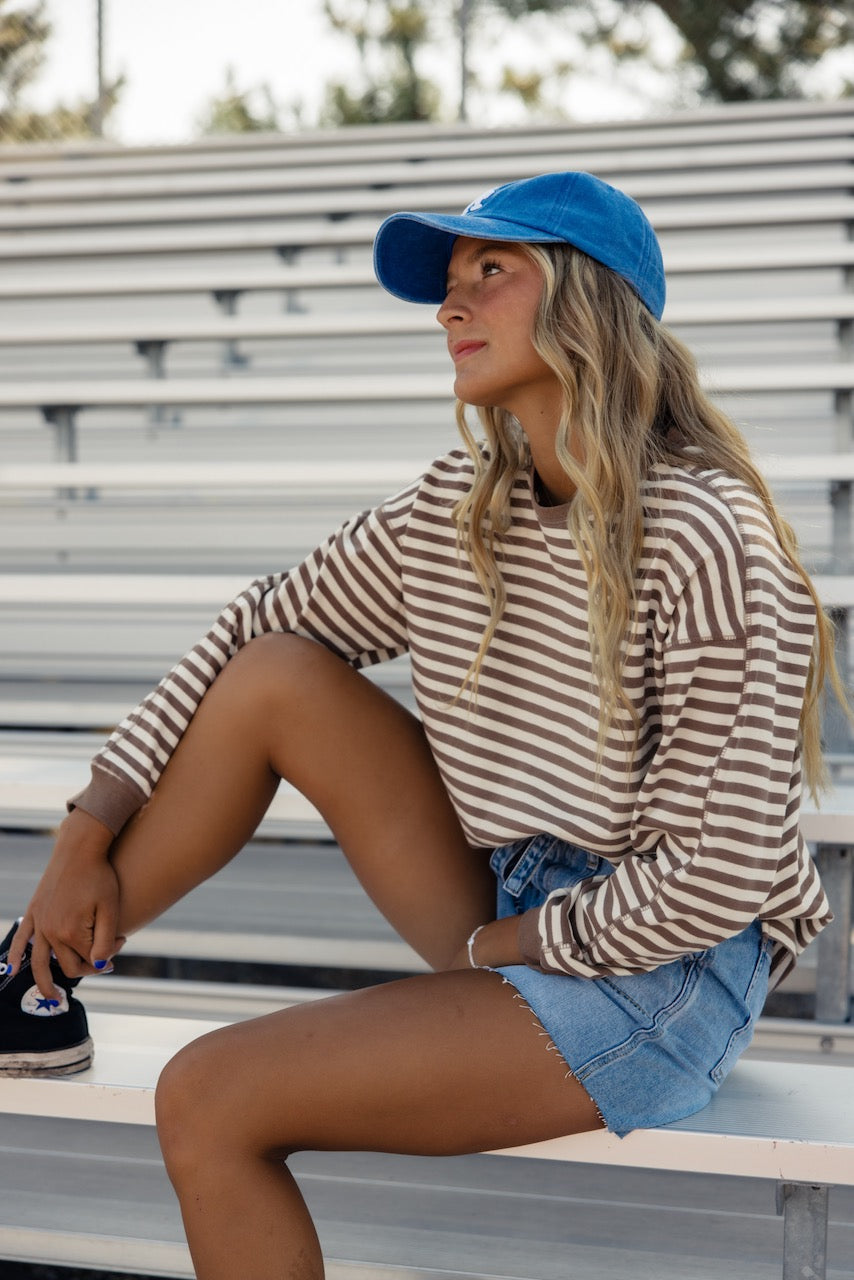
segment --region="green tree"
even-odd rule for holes
[[[726,0],[712,5],[697,5],[685,0],[656,0],[659,7],[684,40],[684,54],[701,68],[705,77],[705,95],[725,102],[801,96],[805,75],[831,52],[850,45],[854,35],[854,7],[849,3],[817,3],[812,0]]]
[[[469,89],[476,86],[482,94],[513,94],[530,110],[558,112],[561,87],[575,74],[589,72],[592,61],[609,66],[617,84],[631,67],[654,68],[672,101],[698,96],[704,100],[735,101],[809,96],[810,77],[834,52],[854,43],[854,2],[821,3],[816,0],[431,0],[325,0],[325,11],[333,28],[354,40],[359,61],[353,82],[328,85],[324,122],[332,124],[432,118],[440,109],[438,90],[418,74],[420,51],[433,38],[459,46],[459,115],[466,117]],[[538,22],[541,33],[549,17],[575,46],[575,52],[549,65],[547,36],[535,69],[514,65],[497,69],[489,84],[474,85],[472,49],[495,42],[507,23]],[[663,52],[658,33],[670,31],[670,52]],[[836,84],[837,92],[853,92],[854,87]]]
[[[18,9],[8,10],[6,0],[0,0],[0,109],[5,113],[18,102],[21,91],[35,76],[44,59],[44,44],[50,34],[50,27],[45,19],[43,1],[28,9]]]
[[[433,119],[439,110],[440,95],[435,85],[420,75],[416,63],[419,49],[427,43],[431,35],[428,6],[423,0],[324,0],[324,11],[333,29],[354,39],[358,56],[358,70],[354,86],[336,80],[327,86],[322,115],[323,124],[341,125]]]
[[[0,142],[24,142],[53,141],[76,137],[91,137],[96,133],[95,120],[98,107],[102,120],[116,104],[123,82],[121,78],[105,86],[100,102],[83,101],[75,105],[59,104],[45,113],[27,108],[24,99],[24,91],[36,78],[44,60],[45,46],[51,34],[51,27],[45,16],[44,0],[26,6],[10,7],[6,0],[0,0]]]
[[[854,38],[854,6],[850,0],[827,4],[812,0],[676,0],[626,0],[621,5],[611,0],[469,0],[469,4],[490,6],[514,20],[538,12],[564,13],[574,23],[579,23],[585,43],[605,45],[617,60],[650,56],[650,41],[636,34],[646,26],[644,19],[657,9],[678,35],[682,44],[676,64],[700,72],[700,93],[704,98],[721,101],[741,101],[805,96],[807,75],[834,51],[850,46]]]
[[[254,90],[240,90],[237,85],[234,68],[227,68],[223,93],[213,98],[200,118],[198,126],[201,133],[208,135],[272,131],[282,128],[279,110],[275,102],[269,85],[265,84]]]

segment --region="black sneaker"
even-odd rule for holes
[[[79,979],[68,979],[55,961],[51,965],[52,978],[63,996],[60,1000],[44,997],[34,983],[31,971],[31,953],[28,945],[16,976],[0,976],[0,1076],[30,1076],[69,1075],[83,1070],[92,1064],[94,1049],[83,1004],[71,994]],[[17,921],[0,944],[0,966],[7,964],[8,953],[17,925]]]

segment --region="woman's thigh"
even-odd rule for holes
[[[297,1150],[374,1150],[425,1155],[456,1154],[521,1144],[602,1126],[596,1109],[524,1002],[495,972],[463,970],[411,978],[316,1001],[211,1033],[190,1045],[165,1069],[158,1092],[158,1124],[167,1160],[208,1162],[212,1149],[275,1157]]]

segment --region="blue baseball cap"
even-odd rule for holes
[[[653,227],[635,200],[589,173],[573,171],[541,175],[496,187],[472,202],[459,216],[400,211],[382,222],[374,242],[374,270],[382,287],[406,301],[441,305],[446,295],[446,277],[454,241],[459,236],[507,242],[569,243],[625,278],[657,320],[663,313],[666,287],[661,251]]]

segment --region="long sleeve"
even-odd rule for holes
[[[374,511],[353,518],[294,570],[256,580],[223,609],[209,631],[172,669],[140,705],[124,719],[92,762],[92,780],[69,804],[85,809],[116,833],[149,797],[207,690],[232,657],[254,637],[269,632],[290,631],[317,640],[359,668],[404,653],[408,646],[406,619],[402,603],[398,544],[411,504],[414,486]]]
[[[614,872],[552,895],[540,910],[522,918],[522,948],[527,962],[541,969],[590,976],[642,971],[714,944],[741,930],[756,917],[773,916],[783,852],[798,846],[799,771],[798,766],[798,724],[814,626],[812,600],[770,536],[721,523],[719,535],[708,537],[705,555],[679,583],[673,608],[658,610],[660,634],[649,646],[656,669],[660,729],[655,751],[637,795],[631,827],[631,850],[616,862]],[[787,887],[804,913],[827,917],[827,905],[810,858],[799,858],[800,885]]]

